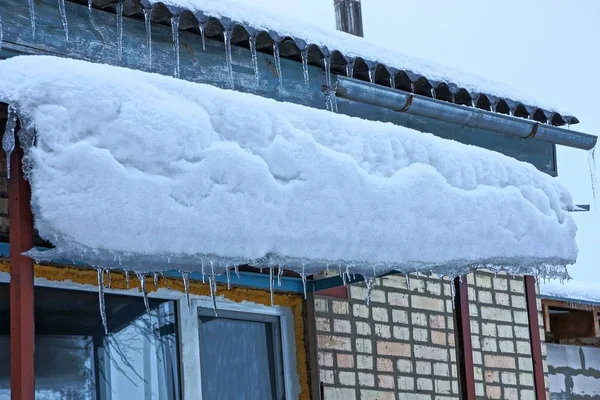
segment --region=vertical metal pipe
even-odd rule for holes
[[[456,344],[457,360],[459,376],[459,383],[461,398],[465,400],[475,400],[475,384],[472,342],[469,309],[467,276],[454,278],[455,295],[454,298],[454,308],[455,326]]]
[[[31,249],[33,244],[33,219],[30,206],[31,190],[29,183],[24,179],[22,165],[23,151],[18,144],[16,149],[11,158],[11,168],[13,172],[9,181],[10,265],[10,329],[11,341],[10,345],[11,357],[11,400],[34,400],[34,344],[35,340],[34,319],[34,283],[33,260],[21,254],[26,251]]]
[[[533,363],[535,396],[536,400],[546,400],[546,393],[543,366],[543,361],[541,349],[542,344],[541,341],[537,304],[536,283],[534,277],[528,275],[524,277],[525,281],[525,292],[527,305],[530,339],[532,359]]]
[[[336,26],[338,30],[357,36],[364,37],[363,30],[362,18],[361,1],[359,0],[334,0],[334,4],[336,17]]]

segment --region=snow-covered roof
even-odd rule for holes
[[[50,57],[30,56],[0,61],[0,102],[10,104],[20,116],[25,132],[36,129],[37,141],[28,154],[35,225],[42,237],[52,242],[57,249],[35,257],[83,260],[94,265],[156,271],[171,269],[197,271],[209,265],[219,269],[232,264],[277,265],[309,274],[331,265],[350,266],[350,271],[370,275],[396,269],[402,271],[426,270],[454,276],[468,268],[485,267],[523,273],[554,274],[577,257],[576,225],[566,210],[574,207],[570,194],[556,179],[538,171],[531,165],[488,150],[455,142],[387,123],[374,122],[169,77],[100,64]]]
[[[204,34],[209,37],[223,37],[223,31],[231,31],[231,41],[248,47],[249,37],[255,37],[257,50],[271,52],[276,42],[284,49],[281,56],[300,60],[304,50],[310,63],[323,66],[325,57],[329,58],[332,72],[344,75],[350,70],[346,66],[353,65],[351,74],[355,78],[374,82],[389,87],[393,78],[395,88],[442,100],[533,120],[558,126],[577,123],[578,119],[558,110],[553,106],[520,91],[478,75],[464,73],[441,64],[417,58],[355,36],[298,21],[290,17],[256,5],[246,0],[133,0],[125,3],[125,15],[144,18],[143,9],[151,9],[151,18],[154,22],[171,24],[173,16],[179,18],[179,29],[200,32],[200,25]],[[107,7],[106,0],[91,0],[97,7]]]

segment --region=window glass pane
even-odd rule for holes
[[[208,399],[266,399],[284,399],[281,353],[279,341],[279,324],[277,318],[271,318],[275,321],[269,322],[240,313],[230,313],[219,311],[219,318],[209,317],[201,317],[199,332],[201,371],[203,398]],[[236,319],[230,318],[224,318],[223,314],[236,314]]]
[[[137,297],[114,295],[106,295],[106,312],[108,321],[109,335],[105,335],[98,309],[98,298],[97,293],[55,289],[35,288],[35,320],[36,330],[35,373],[36,399],[52,400],[56,399],[89,400],[149,399],[168,400],[180,399],[175,302],[150,299],[151,312],[147,313],[142,299]],[[10,348],[8,318],[8,302],[0,302],[0,320],[7,323],[0,326],[0,353],[8,356],[0,358],[0,400],[8,400],[10,396]],[[8,295],[8,285],[0,285],[0,301]]]

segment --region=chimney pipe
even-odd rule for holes
[[[357,36],[363,37],[363,26],[362,21],[361,0],[334,0],[334,4],[336,16],[336,22],[337,30],[342,31]]]

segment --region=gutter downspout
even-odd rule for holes
[[[570,130],[534,121],[492,112],[485,110],[459,105],[369,83],[354,79],[338,76],[337,79],[336,96],[340,98],[419,116],[468,127],[484,129],[530,140],[541,140],[552,143],[585,150],[591,150],[596,144],[597,140],[596,136]]]

